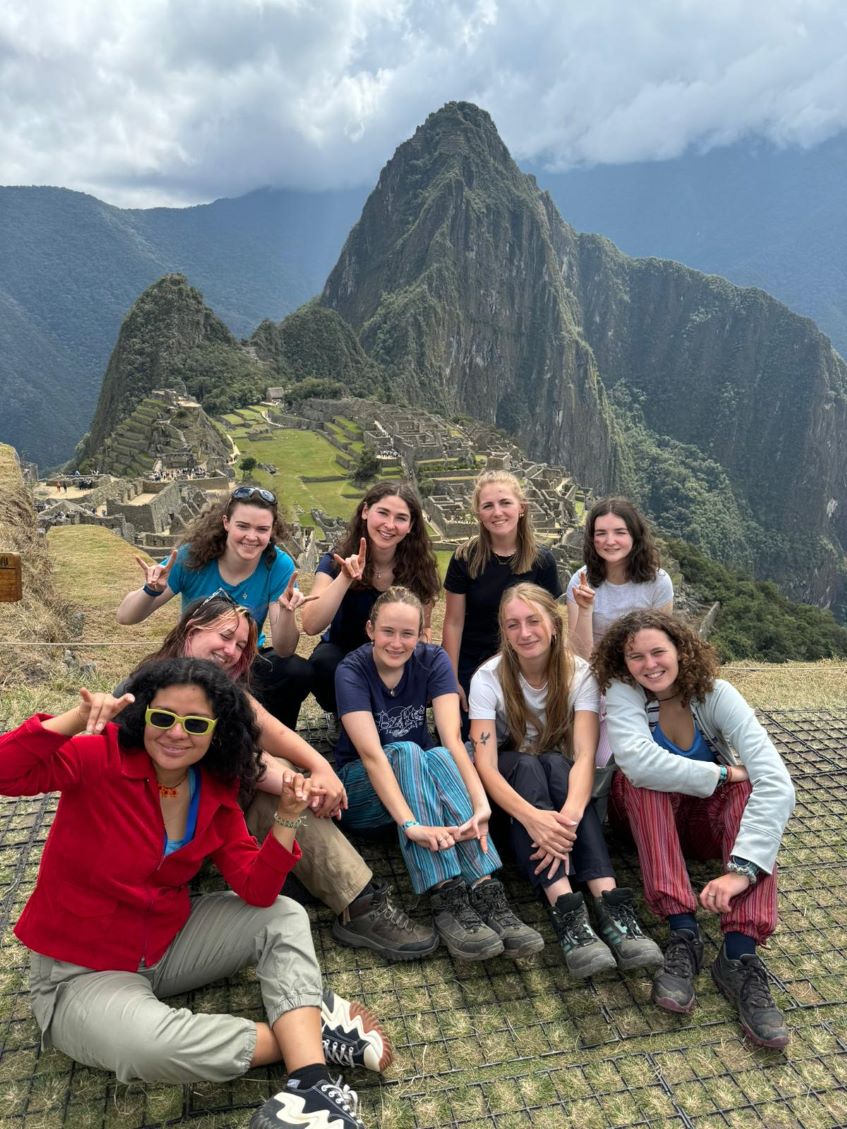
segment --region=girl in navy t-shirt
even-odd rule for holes
[[[397,824],[401,849],[416,893],[429,892],[436,928],[453,955],[473,961],[499,955],[524,956],[543,948],[543,938],[513,915],[500,882],[490,876],[502,866],[494,845],[487,840],[490,808],[480,781],[461,740],[456,679],[443,648],[419,641],[424,627],[423,608],[417,597],[406,589],[391,587],[376,600],[367,623],[369,642],[346,657],[336,671],[336,694],[343,730],[335,751],[337,771],[347,790],[349,806],[343,817],[344,825],[358,830]],[[435,745],[427,724],[427,706],[431,702],[441,745]]]

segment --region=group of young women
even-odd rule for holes
[[[721,858],[725,872],[700,891],[699,906],[719,915],[724,941],[711,973],[756,1044],[785,1047],[789,1036],[756,951],[776,926],[776,854],[794,801],[783,762],[748,705],[718,674],[713,650],[672,614],[673,590],[644,519],[625,498],[604,499],[585,518],[584,562],[563,596],[554,559],[535,539],[529,505],[516,477],[491,470],[477,478],[472,503],[480,531],[455,552],[447,570],[443,646],[432,644],[430,620],[441,587],[418,496],[406,482],[380,482],[363,497],[340,545],[321,559],[308,597],[300,593],[292,560],[277,543],[285,533],[274,494],[262,487],[242,486],[198,519],[182,546],[159,565],[139,561],[145,582],[119,605],[119,622],[139,623],[178,593],[185,608],[179,624],[113,695],[80,691],[80,704],[58,717],[36,716],[0,739],[0,791],[8,795],[62,792],[35,889],[15,931],[32,952],[32,1002],[44,1038],[83,1063],[113,1070],[124,1080],[224,1079],[282,1058],[289,1073],[287,1087],[256,1112],[253,1126],[360,1125],[354,1091],[329,1075],[327,1063],[384,1069],[392,1054],[389,1039],[367,1009],[322,989],[306,915],[279,891],[292,868],[308,890],[332,908],[334,938],[402,961],[427,956],[443,940],[452,955],[469,960],[535,954],[545,941],[509,906],[489,825],[495,805],[519,866],[543,896],[569,972],[579,979],[615,969],[651,969],[655,1004],[675,1012],[690,1012],[704,951],[684,855]],[[257,967],[268,1023],[170,1008],[161,999],[222,977],[251,962]],[[608,816],[635,839],[647,906],[670,927],[664,954],[639,922],[633,890],[617,886],[595,794],[599,766],[612,781]],[[428,895],[432,923],[413,922],[338,828],[367,833],[394,827],[415,894]],[[294,732],[299,706],[309,692],[341,719],[333,767]],[[188,885],[206,856],[218,865],[232,892],[189,898]],[[308,659],[298,657],[298,613],[305,633],[322,637]]]

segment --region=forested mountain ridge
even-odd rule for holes
[[[43,466],[68,458],[92,416],[106,365],[124,317],[143,290],[169,271],[188,275],[234,334],[245,337],[266,317],[280,318],[318,292],[360,208],[364,192],[353,189],[324,194],[262,189],[243,197],[189,208],[120,209],[82,193],[52,187],[0,187],[0,394],[4,403],[0,437]]]
[[[761,291],[740,288],[668,261],[629,259],[600,237],[578,234],[560,218],[551,198],[514,164],[487,113],[467,103],[451,103],[430,117],[387,163],[323,290],[322,301],[351,323],[368,353],[390,373],[394,385],[409,402],[472,414],[507,429],[534,458],[563,463],[597,492],[622,487],[641,499],[668,532],[689,538],[720,559],[776,579],[798,598],[827,604],[841,597],[847,527],[847,366],[816,327]]]

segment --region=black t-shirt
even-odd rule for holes
[[[499,647],[498,613],[503,592],[508,588],[522,582],[531,582],[543,588],[556,598],[563,594],[554,557],[548,549],[540,548],[534,566],[528,571],[517,575],[511,568],[512,556],[504,558],[493,555],[482,572],[473,580],[469,575],[467,561],[452,555],[443,585],[447,591],[466,596],[465,618],[459,657],[459,674],[462,681],[472,673],[478,665],[496,653]]]
[[[365,587],[357,585],[347,590],[335,615],[328,628],[322,635],[322,639],[337,646],[347,655],[369,641],[366,631],[366,625],[375,601],[381,593],[373,587]],[[320,558],[316,572],[325,574],[334,579],[339,574],[339,567],[334,560],[332,553],[326,553]]]

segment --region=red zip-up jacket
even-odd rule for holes
[[[164,858],[165,831],[153,763],[145,751],[120,748],[115,724],[108,724],[102,734],[68,738],[45,729],[41,722],[51,716],[38,714],[0,738],[0,794],[19,796],[58,791],[62,794],[42,855],[37,882],[14,931],[23,944],[40,954],[99,970],[134,970],[158,962],[190,914],[189,884],[206,857],[210,857],[234,892],[251,905],[270,906],[301,853],[296,842],[291,853],[269,834],[261,847],[249,833],[237,801],[237,784],[225,785],[199,767],[201,779],[196,831],[192,841]]]

